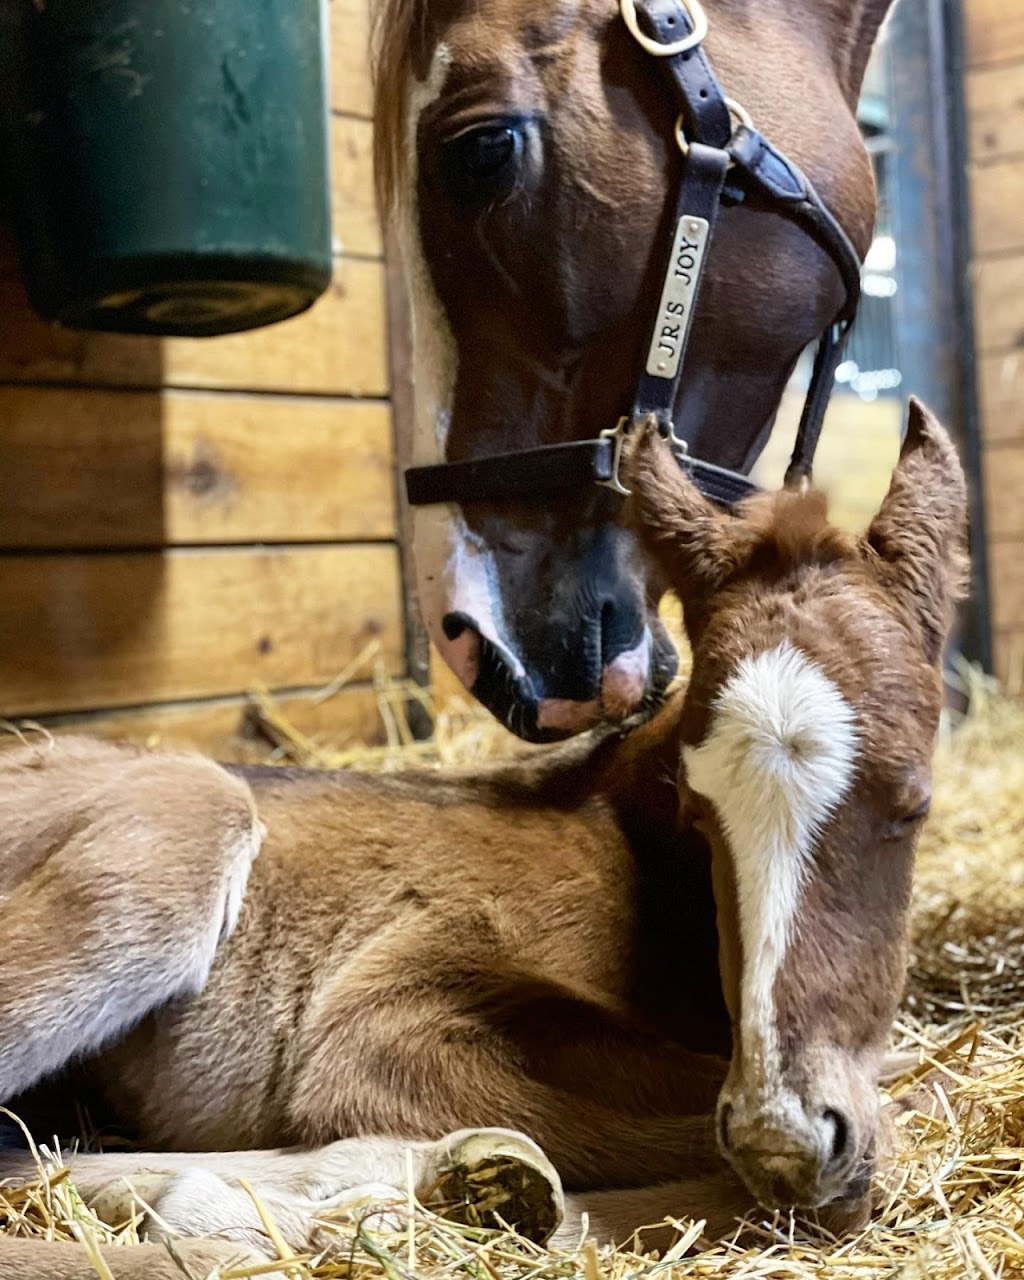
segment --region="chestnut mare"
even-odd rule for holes
[[[680,471],[652,425],[635,434],[624,465],[641,537],[682,600],[695,663],[687,690],[631,734],[612,728],[513,765],[452,777],[427,772],[396,777],[238,767],[69,738],[0,756],[0,1100],[81,1057],[142,1142],[180,1154],[79,1156],[75,1180],[114,1220],[126,1212],[125,1174],[171,1230],[215,1240],[177,1245],[195,1268],[269,1243],[240,1178],[253,1182],[293,1248],[316,1247],[315,1215],[406,1186],[406,1158],[421,1197],[447,1199],[478,1182],[503,1215],[535,1234],[578,1233],[584,1211],[598,1236],[624,1238],[643,1224],[695,1213],[717,1234],[754,1203],[827,1207],[836,1226],[863,1211],[877,1143],[879,1066],[903,979],[906,919],[917,831],[928,806],[931,755],[941,706],[939,658],[962,576],[965,482],[948,437],[916,403],[888,497],[861,539],[830,528],[818,495],[752,498],[735,516],[718,512]],[[0,1240],[3,1280],[91,1275],[79,1247]],[[171,1257],[152,1245],[106,1253],[118,1277],[176,1277]],[[26,1156],[7,1153],[0,1174],[25,1174]],[[237,1150],[296,1143],[293,1151]]]
[[[518,735],[543,741],[656,704],[677,666],[674,650],[654,611],[663,584],[640,559],[621,518],[621,498],[581,472],[599,461],[584,448],[545,457],[537,447],[597,440],[660,388],[663,415],[686,437],[692,456],[745,474],[768,438],[785,384],[803,347],[848,317],[876,211],[872,172],[854,113],[868,54],[891,0],[709,0],[707,39],[676,58],[655,56],[645,24],[663,45],[702,16],[693,0],[622,0],[636,37],[612,0],[383,0],[377,27],[376,148],[382,206],[400,235],[412,311],[415,414],[412,541],[420,607],[433,643],[467,688]],[[706,222],[720,210],[698,295],[658,301],[675,237],[683,183],[693,184]],[[766,137],[812,180],[817,195],[795,221],[794,166],[761,146]],[[689,305],[694,312],[680,382],[670,376],[686,328],[673,322]],[[644,363],[656,315],[669,368]],[[834,371],[828,361],[812,397],[812,420],[823,412]],[[477,463],[442,478],[435,464]],[[699,180],[715,151],[721,172]]]

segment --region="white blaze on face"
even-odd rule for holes
[[[411,79],[408,96],[408,115],[405,125],[406,168],[403,177],[405,189],[398,213],[398,230],[412,317],[414,415],[413,466],[443,462],[453,408],[458,362],[457,348],[446,314],[431,279],[421,241],[418,199],[418,126],[423,111],[440,95],[451,64],[451,50],[443,42],[436,48],[426,80]],[[414,508],[412,540],[420,608],[427,630],[448,664],[468,688],[475,682],[479,661],[479,645],[470,631],[450,642],[441,626],[446,613],[461,612],[472,618],[480,633],[501,649],[514,675],[522,675],[522,665],[509,651],[501,636],[500,606],[491,552],[471,534],[456,506],[440,505]]]
[[[853,710],[834,683],[798,649],[787,643],[742,661],[713,701],[710,727],[702,744],[682,751],[689,786],[712,802],[733,858],[743,959],[740,989],[740,1031],[744,1075],[770,1095],[781,1089],[778,1031],[774,997],[775,981],[792,934],[797,910],[820,830],[848,791],[855,769],[858,741]]]

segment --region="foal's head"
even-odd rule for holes
[[[683,160],[673,135],[678,108],[665,71],[631,36],[613,0],[385,0],[379,6],[375,140],[385,207],[395,212],[413,312],[414,458],[417,463],[452,462],[592,437],[630,411],[660,290]],[[676,667],[675,654],[654,609],[660,591],[620,522],[621,503],[609,490],[583,483],[548,502],[479,501],[416,508],[412,539],[421,612],[437,649],[468,688],[518,734],[538,739],[576,732],[602,718],[620,719],[663,691]],[[843,291],[831,259],[786,221],[745,204],[722,211],[695,317],[677,413],[694,429],[697,455],[727,467],[749,467],[763,446],[786,380],[801,350],[834,316]],[[868,246],[875,205],[871,171],[853,113],[867,56],[890,0],[708,0],[708,49],[726,93],[742,102],[765,134],[803,168],[862,253]]]
[[[629,471],[642,535],[680,594],[694,654],[693,675],[682,707],[682,796],[709,838],[719,922],[721,974],[733,1027],[733,1057],[718,1109],[720,1148],[762,1203],[814,1206],[863,1194],[871,1167],[877,1120],[877,1069],[905,976],[905,932],[915,843],[930,800],[930,766],[942,700],[939,661],[962,579],[966,489],[958,459],[942,427],[916,402],[911,403],[909,429],[888,495],[863,538],[854,538],[828,525],[822,497],[785,494],[756,500],[734,518],[715,509],[689,484],[655,434],[639,440]]]

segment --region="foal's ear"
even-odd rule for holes
[[[967,492],[963,470],[948,434],[931,412],[917,398],[910,398],[908,427],[888,493],[864,537],[881,580],[904,602],[920,625],[926,657],[933,664],[939,660],[953,617],[954,606],[964,593],[967,565],[966,552]]]
[[[710,595],[739,563],[737,520],[720,511],[704,497],[679,466],[652,419],[640,424],[627,440],[621,469],[626,486],[632,491],[630,521],[645,548],[659,564],[671,585],[685,600]]]

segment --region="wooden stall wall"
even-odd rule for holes
[[[328,293],[304,316],[251,333],[210,340],[159,340],[71,332],[44,325],[28,309],[10,250],[0,262],[0,716],[65,726],[69,718],[91,732],[192,742],[224,758],[266,751],[241,736],[246,691],[258,684],[282,693],[282,707],[300,729],[340,739],[373,736],[379,721],[368,669],[338,696],[316,703],[307,693],[331,680],[374,641],[388,673],[402,674],[406,667],[402,590],[396,527],[384,264],[372,192],[370,94],[366,47],[369,0],[331,0],[334,279]]]
[[[1024,5],[1003,0],[963,0],[967,63],[966,90],[968,113],[976,336],[985,500],[988,526],[991,603],[996,673],[1015,689],[1024,684]]]

